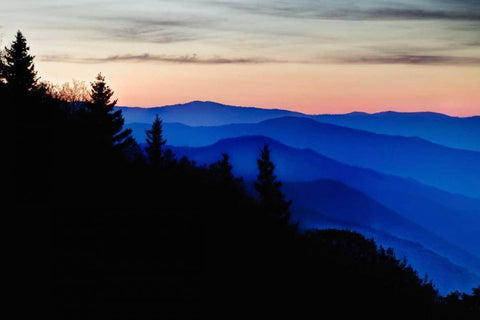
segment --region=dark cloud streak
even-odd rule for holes
[[[136,41],[156,43],[172,43],[177,42],[194,41],[208,37],[197,31],[206,28],[212,28],[214,21],[208,19],[183,16],[179,17],[172,17],[168,19],[162,18],[157,19],[134,16],[130,17],[126,16],[116,16],[112,17],[106,17],[105,20],[110,21],[109,26],[100,30],[108,38],[112,38],[120,40]]]
[[[445,56],[437,55],[419,55],[403,54],[381,55],[349,56],[341,56],[321,58],[316,60],[306,61],[294,61],[255,57],[239,58],[228,58],[217,56],[210,58],[200,58],[195,55],[174,56],[145,54],[137,55],[128,55],[114,55],[102,58],[82,58],[66,56],[41,56],[40,60],[46,62],[57,62],[83,64],[95,64],[121,62],[134,62],[141,63],[152,62],[165,63],[188,64],[210,65],[233,64],[255,64],[278,63],[323,64],[397,64],[424,65],[480,65],[480,58],[476,57]]]
[[[475,8],[479,6],[466,5],[459,10],[444,10],[422,9],[414,7],[381,7],[365,9],[354,9],[343,7],[329,8],[321,3],[314,2],[284,3],[280,2],[276,3],[258,4],[239,3],[213,2],[230,8],[256,14],[260,14],[291,18],[319,19],[326,20],[367,20],[436,20],[469,21],[480,21],[480,10],[470,10],[470,7]]]
[[[94,64],[116,62],[159,62],[168,63],[191,64],[212,64],[210,65],[219,64],[253,64],[276,63],[288,63],[288,61],[265,58],[250,57],[246,58],[226,58],[217,56],[210,58],[198,58],[196,54],[179,56],[155,55],[146,54],[136,55],[128,55],[115,55],[102,58],[78,58],[67,56],[55,56],[53,55],[40,57],[40,60],[46,62],[60,62],[86,64]]]
[[[417,9],[394,9],[386,8],[384,9],[380,9],[365,11],[354,11],[346,12],[346,17],[351,17],[353,21],[357,19],[360,20],[413,20],[447,20],[470,21],[480,21],[480,12],[466,12],[444,11],[433,11]]]
[[[327,58],[330,62],[346,64],[401,64],[424,65],[480,65],[480,58],[476,57],[443,56],[435,55],[412,55],[404,54],[402,55],[378,56],[359,56],[339,57]]]

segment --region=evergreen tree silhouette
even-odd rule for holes
[[[156,168],[163,166],[165,162],[164,152],[163,148],[167,140],[163,138],[162,121],[157,113],[155,119],[150,130],[146,130],[147,139],[146,140],[148,145],[145,149],[149,160],[151,165]]]
[[[259,195],[262,207],[267,211],[272,214],[278,215],[283,221],[288,222],[290,218],[290,213],[289,209],[292,201],[286,201],[284,195],[281,191],[282,182],[278,181],[274,172],[275,166],[270,157],[270,150],[268,144],[265,144],[261,150],[259,158],[257,160],[257,164],[259,172],[255,184],[255,188]]]
[[[222,159],[216,162],[211,164],[209,168],[211,172],[212,172],[214,176],[218,177],[221,183],[226,185],[234,181],[234,177],[232,173],[233,168],[229,161],[229,155],[225,153],[222,154]]]
[[[117,100],[111,100],[114,93],[110,87],[106,84],[104,76],[100,72],[91,84],[90,99],[88,106],[89,114],[92,117],[91,122],[94,126],[92,133],[99,144],[104,150],[116,150],[123,151],[131,149],[132,144],[137,144],[131,135],[132,129],[123,129],[124,121],[121,110],[114,110]]]
[[[33,61],[35,57],[29,54],[30,49],[23,34],[19,31],[17,31],[16,37],[9,48],[5,48],[3,65],[1,69],[2,76],[1,77],[5,79],[10,89],[16,92],[24,92],[33,90],[37,85],[37,73],[35,70]]]

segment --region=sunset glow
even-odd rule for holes
[[[474,1],[431,0],[397,2],[371,0],[360,3],[346,1],[261,1],[178,1],[104,1],[100,4],[93,1],[41,1],[25,0],[14,3],[3,2],[0,6],[0,38],[2,45],[9,45],[17,29],[21,30],[28,40],[32,53],[36,55],[36,68],[43,80],[59,83],[75,80],[91,81],[100,70],[115,90],[119,105],[147,107],[181,103],[193,100],[208,100],[235,105],[282,108],[310,113],[344,113],[354,111],[376,112],[385,110],[408,111],[432,111],[461,116],[480,115],[480,4]]]

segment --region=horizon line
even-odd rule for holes
[[[286,111],[299,114],[308,116],[329,115],[348,115],[357,113],[369,115],[375,115],[387,113],[410,114],[414,114],[427,113],[441,115],[454,118],[467,118],[480,117],[480,113],[466,116],[462,116],[435,111],[433,111],[430,109],[425,110],[409,111],[399,111],[392,109],[386,109],[382,111],[375,112],[371,112],[363,111],[356,109],[351,109],[353,110],[348,112],[342,113],[308,113],[288,108],[289,109],[284,108],[274,107],[271,108],[267,107],[249,106],[228,104],[211,100],[193,100],[185,102],[173,104],[159,105],[149,106],[127,105],[118,105],[115,107],[122,108],[130,108],[149,109],[171,107],[179,107],[190,104],[195,103],[210,103],[224,106],[228,107],[239,108],[249,108],[253,109]]]

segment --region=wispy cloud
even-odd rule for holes
[[[442,20],[467,20],[480,21],[480,12],[466,12],[444,11],[437,11],[418,9],[406,9],[384,8],[383,9],[365,10],[343,10],[337,12],[338,16],[346,19],[359,20],[429,20],[433,19]]]
[[[404,54],[402,55],[378,56],[373,55],[367,56],[352,56],[327,58],[327,60],[337,63],[354,64],[403,64],[426,65],[480,65],[480,58],[476,57],[443,56],[437,55],[412,55]]]
[[[86,58],[57,55],[46,55],[39,57],[41,61],[48,62],[59,62],[85,64],[94,64],[116,62],[159,62],[168,63],[191,64],[251,64],[274,63],[287,63],[290,61],[272,59],[270,58],[250,57],[242,58],[229,58],[217,56],[209,58],[199,58],[196,54],[176,56],[160,55],[153,55],[145,53],[146,54],[134,55],[129,54],[123,55],[114,55],[106,57],[97,58],[87,57]]]
[[[275,63],[286,64],[290,63],[307,64],[327,64],[331,63],[348,64],[403,64],[426,65],[480,65],[480,57],[469,57],[438,55],[424,55],[402,54],[378,55],[350,55],[330,57],[325,57],[313,60],[285,60],[261,57],[243,57],[237,58],[216,56],[208,58],[200,58],[196,54],[188,55],[171,56],[167,55],[153,55],[145,53],[146,54],[134,55],[129,54],[123,55],[114,55],[106,57],[75,57],[64,55],[48,55],[40,56],[39,59],[44,62],[57,62],[81,64],[99,64],[104,63],[127,62],[145,63],[147,62],[189,64],[217,65],[224,64],[260,64]]]
[[[192,17],[184,16],[167,19],[163,18],[158,18],[154,19],[150,18],[134,16],[124,16],[122,17],[106,17],[105,20],[111,22],[100,30],[106,37],[121,40],[136,40],[157,43],[168,43],[190,41],[207,38],[206,34],[199,31],[203,29],[210,29],[214,28],[214,21],[204,18]]]
[[[424,8],[413,5],[404,4],[395,6],[386,6],[380,2],[370,2],[368,7],[362,7],[362,3],[356,4],[353,8],[342,6],[341,3],[332,2],[306,1],[277,1],[273,2],[269,1],[261,2],[236,2],[212,1],[212,3],[225,6],[233,9],[251,13],[285,17],[314,19],[337,20],[432,20],[430,19],[445,20],[480,21],[480,13],[478,9],[478,4],[468,1],[463,1],[462,6],[456,6],[454,10],[436,10],[434,6],[429,6]]]
[[[144,0],[134,3],[127,0],[116,0],[104,1],[92,10],[95,0],[85,0],[74,2],[63,0],[48,0],[42,1],[27,0],[19,2],[11,2],[11,12],[7,11],[12,26],[16,15],[25,14],[24,21],[31,23],[31,28],[45,44],[45,49],[38,47],[37,56],[43,61],[85,64],[124,62],[140,63],[223,64],[310,63],[315,64],[334,63],[456,65],[477,65],[480,54],[480,0],[376,0],[354,1],[322,0],[175,0]],[[192,54],[182,55],[186,52],[197,52],[199,56]],[[48,52],[58,55],[41,55]],[[142,55],[131,52],[148,52]],[[44,37],[47,31],[50,37]],[[322,57],[316,56],[321,51]]]

